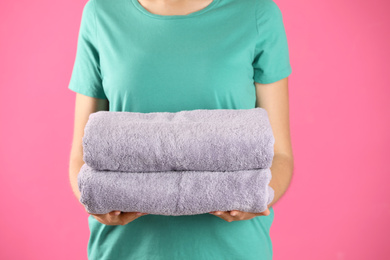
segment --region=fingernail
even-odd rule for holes
[[[121,212],[120,211],[116,211],[115,214],[115,215],[119,215]]]
[[[231,216],[236,216],[237,214],[237,212],[231,212],[231,214],[230,212]]]
[[[142,213],[141,212],[137,212],[137,215],[141,215]]]
[[[219,215],[223,214],[220,212],[215,212],[214,214]]]

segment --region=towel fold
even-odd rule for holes
[[[178,171],[156,172],[137,172],[101,171],[84,164],[78,175],[78,186],[81,193],[80,201],[89,213],[98,214],[104,214],[116,210],[127,212],[139,212],[172,216],[201,214],[219,210],[223,211],[238,210],[248,212],[263,212],[274,198],[274,190],[268,185],[271,178],[270,168],[264,169],[230,171]]]
[[[84,130],[83,142],[84,162],[95,169],[116,171],[133,172],[193,171],[229,171],[270,168],[274,154],[274,138],[266,110],[259,107],[249,109],[208,109],[186,110],[175,112],[155,112],[149,113],[106,111],[99,111],[90,114],[89,119]]]

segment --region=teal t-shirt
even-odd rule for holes
[[[109,111],[154,112],[172,112],[197,109],[247,109],[255,107],[256,99],[255,81],[261,83],[271,83],[291,75],[291,70],[287,40],[281,12],[273,0],[215,0],[201,10],[185,15],[160,15],[151,13],[136,0],[87,0],[82,14],[75,61],[68,89],[88,96],[109,100]],[[269,231],[274,218],[273,207],[269,216],[259,216],[249,220],[228,222],[209,213],[187,216],[144,215],[124,226],[112,226],[101,224],[92,216],[88,216],[90,235],[88,246],[88,260],[261,260],[272,259],[272,244]]]

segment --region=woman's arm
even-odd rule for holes
[[[274,156],[271,168],[272,178],[269,185],[274,189],[275,193],[273,201],[267,206],[270,207],[278,201],[287,190],[292,178],[293,170],[294,166],[293,161],[293,154],[290,135],[289,118],[289,106],[288,83],[288,77],[270,84],[262,84],[255,81],[256,91],[256,107],[261,107],[265,109],[268,114],[275,139]]]
[[[71,187],[78,201],[80,197],[80,192],[78,188],[77,181],[77,176],[79,172],[81,167],[84,163],[83,159],[83,155],[82,138],[84,134],[84,128],[88,120],[90,114],[98,111],[103,110],[108,111],[109,107],[108,100],[96,98],[76,93],[75,107],[74,120],[74,127],[73,138],[70,156],[69,169],[69,175],[70,179]]]

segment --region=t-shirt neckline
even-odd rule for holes
[[[217,3],[221,0],[214,0],[208,5],[204,8],[200,10],[196,11],[186,15],[161,15],[152,13],[145,9],[138,1],[139,0],[130,0],[139,11],[148,16],[159,19],[180,19],[191,18],[202,14],[208,11],[217,5]]]

